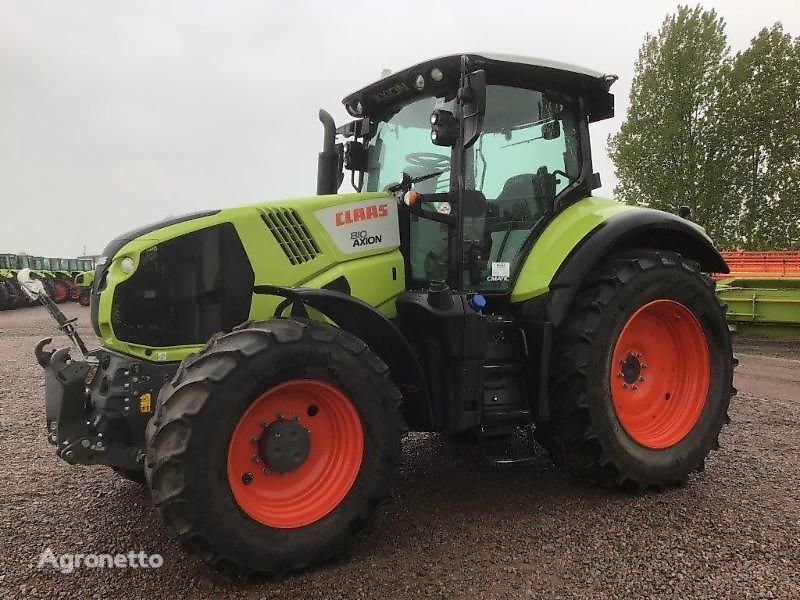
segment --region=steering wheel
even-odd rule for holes
[[[426,169],[431,171],[449,169],[450,167],[450,157],[444,154],[428,152],[414,152],[406,155],[405,159],[409,165]]]

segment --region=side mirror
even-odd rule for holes
[[[344,146],[343,164],[346,169],[356,171],[366,171],[367,167],[367,153],[363,143],[356,141],[349,141]]]
[[[481,130],[484,115],[486,107],[486,76],[484,70],[478,70],[469,74],[467,80],[466,85],[459,90],[459,99],[462,104],[462,108],[464,119],[464,148],[468,147],[475,142]]]
[[[452,112],[442,109],[436,109],[431,115],[430,119],[431,127],[431,140],[435,145],[442,146],[453,146],[458,136],[458,122]]]

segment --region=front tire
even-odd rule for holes
[[[9,290],[6,285],[6,282],[0,279],[0,310],[6,310],[12,307],[12,301],[11,296]]]
[[[155,504],[163,519],[188,549],[198,552],[209,562],[227,566],[241,573],[281,574],[323,562],[347,551],[353,538],[368,527],[378,506],[389,497],[393,473],[400,461],[401,395],[389,379],[388,368],[361,340],[334,327],[312,321],[277,319],[246,324],[236,331],[213,338],[201,352],[184,360],[172,382],[161,389],[156,413],[148,427],[146,473]]]
[[[550,384],[551,421],[537,427],[537,437],[548,450],[556,463],[580,477],[608,487],[619,487],[636,490],[655,489],[684,484],[690,472],[702,470],[707,453],[718,446],[718,436],[727,419],[727,411],[732,393],[733,359],[730,336],[722,307],[715,295],[713,282],[699,271],[698,265],[671,251],[635,250],[603,261],[579,292],[563,324],[555,333]]]

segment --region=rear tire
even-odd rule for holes
[[[256,573],[277,575],[317,564],[346,552],[355,536],[367,529],[379,505],[389,497],[393,472],[400,463],[401,395],[389,378],[388,368],[363,342],[345,331],[314,321],[277,319],[248,323],[231,333],[216,336],[196,355],[185,358],[172,381],[160,392],[155,415],[148,425],[146,475],[157,511],[187,549],[198,553],[206,560],[245,574]],[[278,473],[278,457],[268,464],[265,455],[273,425],[285,426],[283,441],[306,430],[310,445],[304,462]]]
[[[68,282],[62,278],[58,277],[50,280],[52,289],[52,293],[49,289],[48,294],[50,295],[54,302],[60,304],[66,302],[69,298],[70,290],[70,286]]]
[[[21,286],[16,279],[7,280],[10,304],[9,308],[13,309],[25,306],[31,303],[31,302],[27,295],[22,291]]]
[[[684,484],[690,472],[702,470],[707,453],[718,446],[718,435],[726,420],[731,395],[734,359],[723,307],[715,296],[713,280],[701,273],[697,264],[671,251],[636,250],[606,259],[580,289],[564,322],[555,332],[550,383],[551,421],[538,425],[536,435],[557,463],[578,476],[607,487],[620,487],[634,490],[655,489]]]

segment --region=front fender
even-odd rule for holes
[[[420,428],[428,427],[432,422],[432,408],[425,375],[415,353],[404,336],[389,318],[367,303],[348,294],[331,289],[303,288],[293,288],[269,285],[254,286],[255,293],[282,297],[286,299],[276,308],[276,317],[291,305],[291,316],[308,317],[305,307],[310,307],[326,316],[340,328],[353,334],[366,343],[389,367],[392,379],[404,396],[402,412],[410,426]]]

